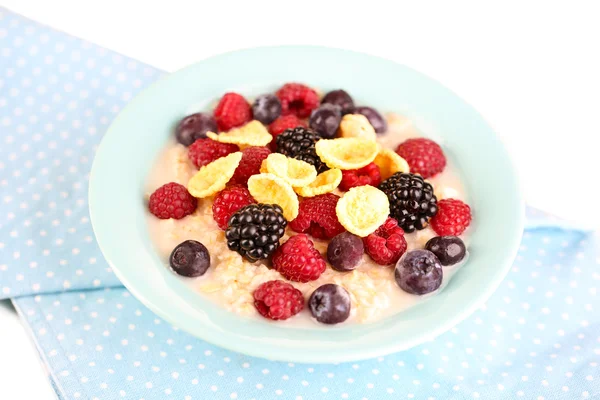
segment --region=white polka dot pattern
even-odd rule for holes
[[[557,229],[541,229],[526,232],[516,262],[496,293],[468,319],[436,339],[407,351],[366,361],[333,365],[310,365],[276,362],[248,357],[215,347],[178,330],[155,316],[124,289],[109,289],[19,298],[15,303],[28,324],[64,399],[75,398],[77,392],[86,399],[139,398],[212,399],[422,399],[580,399],[591,398],[599,393],[600,333],[600,316],[597,298],[600,285],[600,248],[592,235]]]
[[[90,225],[87,201],[88,176],[96,147],[109,123],[132,95],[159,76],[158,71],[135,61],[50,29],[3,10],[0,23],[0,298],[94,287],[121,285],[101,256]]]
[[[118,285],[94,243],[87,212],[87,175],[98,139],[118,110],[142,87],[157,76],[157,70],[38,25],[0,8],[0,166],[0,297],[22,296],[13,301],[28,327],[51,374],[51,381],[60,399],[280,399],[496,399],[517,398],[542,400],[591,398],[599,396],[600,326],[597,297],[600,284],[600,257],[593,236],[555,228],[527,231],[517,258],[509,274],[493,297],[468,319],[436,339],[408,351],[361,362],[330,365],[308,365],[267,361],[229,352],[198,340],[157,318],[123,288],[49,294],[41,293]],[[537,228],[558,223],[531,211],[528,216]]]

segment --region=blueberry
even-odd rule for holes
[[[340,106],[329,104],[322,104],[319,108],[313,111],[309,120],[309,127],[311,128],[321,135],[322,138],[329,139],[335,136],[341,121],[342,116]]]
[[[217,123],[211,115],[204,113],[196,113],[187,116],[180,121],[176,129],[175,133],[177,141],[185,146],[188,146],[195,142],[197,139],[206,138],[206,133],[209,131],[217,133]]]
[[[434,291],[439,288],[442,282],[443,274],[441,263],[433,253],[427,250],[414,250],[406,253],[398,262],[395,269],[395,279],[399,287],[408,293],[412,294],[423,295]]]
[[[187,277],[196,277],[205,274],[210,265],[210,255],[208,249],[200,242],[193,240],[186,240],[175,247],[169,258],[171,268],[179,275]]]
[[[323,104],[330,104],[337,105],[341,107],[341,111],[343,115],[353,113],[355,108],[353,100],[349,94],[345,90],[339,89],[328,92],[323,98],[321,102]]]
[[[463,241],[459,237],[453,236],[438,236],[432,238],[426,243],[425,248],[435,254],[443,266],[448,266],[453,265],[463,260],[466,254],[466,247]]]
[[[357,107],[354,112],[355,113],[364,115],[368,119],[370,123],[378,134],[384,133],[387,129],[387,123],[385,119],[381,115],[381,114],[371,107],[367,107],[363,106],[364,107]]]
[[[253,118],[259,121],[264,124],[269,124],[279,117],[282,109],[280,100],[274,95],[270,94],[265,94],[256,98],[256,99],[252,105]]]
[[[326,324],[336,324],[345,321],[349,316],[351,308],[351,302],[349,293],[341,286],[334,284],[325,284],[316,289],[309,298],[308,304],[311,314],[320,322]]]
[[[362,258],[364,251],[363,241],[359,237],[348,232],[344,232],[335,236],[330,242],[327,249],[327,258],[329,262],[335,270],[344,272],[354,270]]]

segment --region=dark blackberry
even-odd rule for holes
[[[276,151],[289,157],[304,161],[314,166],[318,173],[328,170],[326,164],[321,161],[315,150],[315,143],[322,138],[318,133],[310,129],[302,127],[298,127],[291,129],[287,129],[276,138],[277,147]]]
[[[230,217],[226,233],[227,244],[229,249],[237,252],[251,262],[268,258],[279,246],[279,240],[284,235],[287,222],[283,215],[283,211],[280,206],[267,204],[252,204],[243,207],[236,212]]]
[[[410,232],[423,229],[427,227],[429,219],[437,214],[438,209],[437,200],[432,185],[424,181],[422,177],[414,174],[397,172],[393,175],[384,181],[379,185],[379,189],[386,193],[390,204],[390,216],[396,219],[400,227],[406,232]]]

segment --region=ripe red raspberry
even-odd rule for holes
[[[442,172],[446,165],[446,158],[440,146],[432,140],[424,138],[417,138],[413,139],[409,139],[400,144],[396,149],[396,153],[405,159],[409,165],[411,173],[418,173],[425,179]]]
[[[340,185],[340,189],[346,191],[353,187],[368,185],[376,187],[381,183],[381,176],[379,168],[376,164],[372,162],[366,166],[357,170],[342,170],[342,179]]]
[[[291,129],[295,128],[299,126],[307,128],[307,124],[294,115],[288,115],[284,116],[280,116],[273,122],[269,125],[268,129],[271,134],[273,138],[269,145],[272,151],[276,151],[276,139],[278,135],[282,133],[287,129]]]
[[[306,85],[298,83],[287,83],[280,88],[276,93],[276,95],[280,100],[282,108],[282,115],[292,114],[303,119],[309,117],[313,109],[317,108],[319,105],[319,98],[316,92]]]
[[[229,92],[222,97],[214,111],[214,116],[220,131],[227,131],[235,127],[240,126],[252,120],[252,113],[250,104],[246,101],[244,97],[237,93]]]
[[[188,156],[195,166],[199,168],[231,153],[239,151],[239,147],[234,144],[221,143],[208,138],[196,140],[193,144],[188,147]]]
[[[250,176],[260,173],[260,168],[263,160],[267,158],[271,152],[267,147],[257,147],[248,147],[242,151],[242,158],[232,177],[231,182],[246,185]]]
[[[470,224],[472,217],[470,207],[461,201],[456,199],[443,199],[438,202],[438,209],[437,213],[430,221],[431,226],[436,233],[441,236],[457,236],[463,233]]]
[[[290,237],[287,241],[276,250],[272,258],[272,267],[288,280],[300,282],[306,282],[318,279],[321,274],[326,270],[326,262],[319,252],[315,249],[312,241],[304,234],[300,234]]]
[[[226,230],[230,218],[234,213],[244,206],[255,203],[257,203],[245,187],[237,185],[232,185],[219,192],[215,198],[212,207],[213,217],[220,229]]]
[[[396,263],[407,250],[407,243],[404,236],[404,231],[398,226],[398,222],[389,216],[386,221],[373,233],[364,238],[363,241],[367,253],[377,264],[384,265],[391,265]]]
[[[265,317],[274,320],[285,320],[300,312],[304,307],[304,299],[301,292],[290,284],[280,280],[272,280],[261,284],[253,293],[255,307],[260,314]]]
[[[302,199],[299,206],[299,215],[289,224],[290,228],[299,233],[307,233],[315,238],[322,239],[330,239],[340,233],[344,232],[345,230],[338,220],[336,212],[336,205],[340,198],[331,192],[330,193]]]
[[[197,206],[197,199],[192,196],[183,185],[173,182],[164,185],[154,191],[150,197],[148,206],[151,213],[161,219],[180,219],[194,212]]]

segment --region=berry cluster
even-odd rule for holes
[[[200,112],[183,117],[175,129],[176,140],[187,148],[189,159],[199,170],[186,187],[173,182],[160,187],[150,196],[148,206],[151,213],[162,219],[180,219],[196,212],[199,197],[212,202],[212,216],[218,228],[224,231],[228,248],[251,262],[266,262],[286,280],[265,281],[253,291],[254,304],[260,315],[273,320],[285,320],[305,309],[305,297],[290,282],[303,283],[318,280],[329,266],[342,274],[351,271],[360,265],[366,255],[376,264],[395,267],[394,274],[398,286],[406,292],[419,295],[432,292],[441,286],[444,267],[459,263],[466,256],[466,247],[459,237],[471,223],[471,208],[458,199],[438,199],[431,183],[425,180],[443,172],[447,163],[442,148],[432,140],[422,138],[408,139],[397,146],[396,151],[381,148],[375,143],[377,136],[387,131],[387,123],[380,113],[371,107],[356,106],[351,96],[341,89],[328,92],[321,99],[314,89],[299,83],[287,83],[275,92],[260,95],[251,103],[238,93],[225,93],[211,113]],[[321,323],[334,324],[345,321],[350,315],[351,303],[349,293],[340,285],[325,283],[312,292],[306,304],[314,318]],[[203,275],[210,266],[210,251],[199,241],[185,240],[173,250],[169,262],[173,271],[182,276],[195,277]],[[427,242],[424,248],[408,251],[405,235],[429,227],[438,235]],[[314,242],[327,241],[326,255],[321,254]],[[297,232],[282,243],[282,237],[292,232]]]

